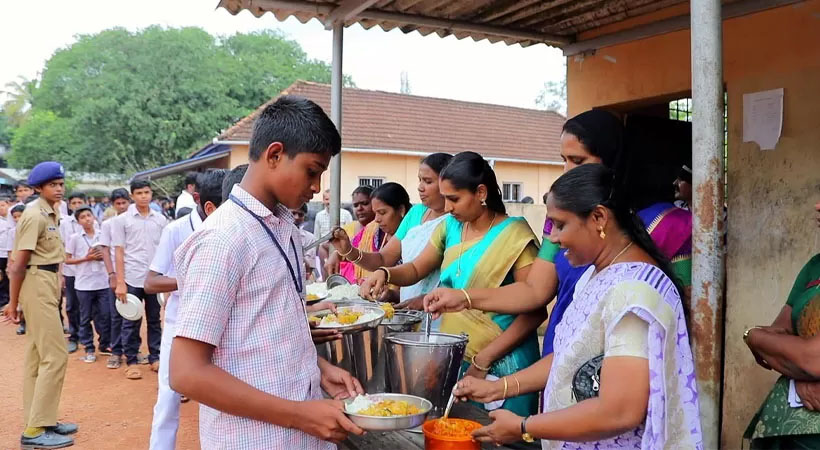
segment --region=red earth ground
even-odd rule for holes
[[[95,364],[87,364],[78,359],[84,354],[81,350],[70,355],[59,410],[58,420],[73,422],[79,424],[79,431],[75,436],[75,445],[71,448],[96,450],[107,449],[147,449],[157,389],[157,375],[147,366],[139,366],[143,373],[143,379],[134,381],[124,377],[125,364],[118,370],[106,369],[106,356],[99,356]],[[22,371],[26,337],[14,334],[17,326],[0,320],[0,450],[19,448],[20,435],[23,429],[22,406]],[[198,430],[198,405],[192,401],[181,405],[180,424],[176,449],[199,449]],[[145,328],[143,324],[143,353],[147,354]]]

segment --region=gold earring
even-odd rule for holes
[[[599,230],[599,235],[602,240],[606,238],[606,234],[604,230],[602,229]]]

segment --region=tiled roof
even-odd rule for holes
[[[468,150],[476,151],[486,157],[519,159],[549,162],[560,162],[559,143],[561,128],[566,119],[558,113],[545,111],[359,89],[343,88],[343,148],[457,153]],[[298,81],[281,93],[301,96],[316,102],[329,114],[330,110],[330,85]],[[249,141],[253,122],[257,116],[274,98],[218,136],[218,141]]]

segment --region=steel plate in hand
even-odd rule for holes
[[[373,431],[388,431],[403,430],[417,427],[423,424],[427,415],[432,408],[432,403],[424,398],[403,394],[386,393],[382,394],[372,394],[367,397],[375,401],[389,400],[404,401],[419,408],[421,412],[413,415],[384,417],[378,416],[368,416],[352,413],[345,411],[345,413],[353,422],[364,430]],[[353,400],[349,399],[344,401],[346,406]]]
[[[329,326],[324,326],[320,325],[315,328],[320,329],[333,329],[338,330],[344,334],[354,333],[360,331],[377,327],[381,323],[384,318],[385,312],[379,307],[356,303],[349,303],[345,304],[337,304],[337,310],[344,308],[355,308],[362,311],[364,313],[374,313],[378,315],[377,318],[364,322],[347,325]],[[320,319],[331,313],[329,310],[323,310],[314,313],[309,316],[316,317]]]

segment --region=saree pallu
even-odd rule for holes
[[[378,252],[384,239],[384,234],[379,227],[377,223],[373,221],[358,232],[351,241],[351,245],[362,252]],[[339,266],[340,274],[353,284],[357,284],[360,280],[365,278],[372,273],[365,270],[349,261],[342,261]],[[354,222],[343,227],[348,234],[352,234]]]
[[[789,378],[780,377],[757,413],[752,419],[744,435],[744,439],[751,440],[751,449],[820,449],[820,413],[803,408],[792,408],[788,402]],[[786,304],[792,308],[792,328],[799,337],[810,338],[820,333],[820,254],[817,254],[805,265],[796,279],[788,298]]]
[[[459,289],[484,288],[497,288],[514,282],[514,271],[532,264],[537,254],[536,238],[524,218],[508,218],[493,227],[481,238],[461,243],[462,224],[449,216],[432,235],[431,242],[443,255],[440,284],[444,287]],[[456,313],[447,313],[442,317],[441,332],[455,334],[466,333],[469,337],[462,372],[469,366],[471,358],[505,331],[515,319],[515,315],[490,313],[477,310],[467,310]],[[540,358],[537,334],[534,330],[520,345],[492,364],[489,373],[500,378],[528,367]],[[537,412],[538,393],[532,393],[506,399],[502,407],[523,417]]]
[[[692,213],[667,202],[660,202],[639,211],[638,215],[644,224],[649,235],[660,250],[671,261],[673,270],[684,286],[691,286],[692,220]]]
[[[643,263],[619,263],[610,266],[586,282],[580,281],[578,294],[569,306],[556,330],[554,358],[544,392],[544,411],[548,413],[577,405],[572,390],[574,375],[586,362],[606,352],[608,340],[621,319],[630,314],[645,322],[647,335],[645,353],[648,360],[649,380],[649,398],[646,417],[643,424],[618,436],[591,442],[567,442],[542,440],[542,449],[640,449],[644,450],[703,449],[695,369],[679,293],[670,279],[659,268]]]

